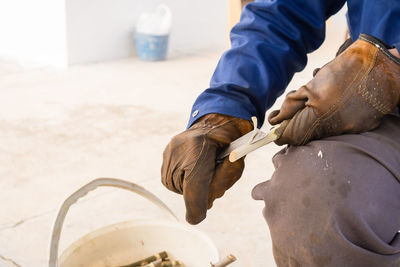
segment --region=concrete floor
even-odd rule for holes
[[[132,59],[74,67],[66,70],[46,68],[40,69],[27,69],[11,63],[0,62],[0,178],[0,266],[20,266],[35,267],[46,266],[48,258],[50,235],[57,209],[61,202],[78,188],[97,177],[118,177],[140,184],[161,198],[178,216],[184,224],[184,205],[181,197],[166,190],[160,183],[161,153],[171,137],[184,129],[193,100],[207,85],[221,53],[205,53],[170,59],[164,62],[148,63]],[[274,266],[268,229],[261,213],[263,203],[252,200],[249,194],[254,185],[269,178],[274,170],[270,159],[280,148],[273,144],[246,157],[247,167],[241,180],[221,199],[216,202],[205,221],[196,227],[209,236],[219,249],[222,256],[231,253],[237,256],[238,260],[233,266]],[[94,191],[73,207],[67,217],[63,231],[60,251],[83,235],[103,226],[122,221],[140,218],[163,218],[163,213],[151,204],[137,196],[117,189],[104,188]],[[313,68],[324,64],[333,57],[335,50],[344,39],[344,28],[329,31],[328,40],[320,50],[310,56],[309,65],[303,72],[296,75],[288,90],[296,89],[311,78]]]

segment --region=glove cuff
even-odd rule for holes
[[[358,39],[365,41],[375,46],[386,56],[400,66],[400,59],[395,56],[391,53],[390,54],[389,49],[393,48],[386,44],[386,43],[375,37],[364,33],[361,33]]]
[[[201,127],[213,129],[224,125],[231,122],[240,133],[240,135],[243,135],[247,133],[252,130],[252,125],[250,121],[243,119],[231,116],[214,113],[210,113],[210,114],[205,115],[196,121],[189,129],[193,129]]]

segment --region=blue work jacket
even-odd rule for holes
[[[255,115],[258,119],[259,127],[263,124],[266,111],[284,91],[295,73],[303,70],[307,62],[307,54],[317,49],[325,40],[326,20],[341,9],[346,0],[256,0],[255,3],[250,3],[243,9],[240,21],[231,31],[231,48],[223,54],[212,77],[209,88],[198,97],[193,106],[188,127],[200,117],[209,113],[218,113],[248,119]],[[351,38],[355,41],[361,32],[377,37],[389,45],[400,48],[400,0],[347,0],[348,10],[348,22]]]

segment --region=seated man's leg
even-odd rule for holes
[[[311,142],[305,146],[291,147],[283,150],[274,157],[275,172],[270,180],[255,187],[252,197],[265,200],[264,215],[269,226],[273,243],[275,259],[279,267],[284,266],[400,266],[400,197],[400,117],[393,115],[387,115],[379,128],[373,131],[357,135],[344,135]]]

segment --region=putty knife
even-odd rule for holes
[[[283,121],[281,124],[275,125],[267,134],[256,127],[257,123],[257,118],[252,116],[253,125],[255,126],[254,130],[239,138],[234,141],[223,151],[218,155],[217,159],[222,159],[229,155],[230,162],[234,162],[239,159],[251,152],[280,138],[289,122],[288,120]]]

